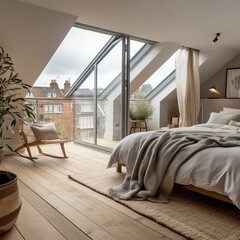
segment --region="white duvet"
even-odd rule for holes
[[[227,195],[238,208],[240,208],[240,146],[236,146],[232,147],[216,147],[203,149],[195,154],[179,168],[176,177],[175,182],[180,184],[187,185],[191,184],[192,185],[209,191],[213,191],[223,195]],[[108,167],[114,166],[117,162],[126,163],[127,159],[132,159],[129,156],[129,151],[137,142],[147,137],[150,132],[142,132],[133,134],[122,140],[114,150],[108,163]],[[209,133],[210,132],[228,133],[233,133],[240,136],[240,128],[238,127],[225,125],[211,124],[200,124],[188,128],[184,128],[185,131],[196,131]],[[183,127],[178,129],[171,129],[168,131],[182,131]]]

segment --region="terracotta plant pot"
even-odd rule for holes
[[[20,197],[19,194],[17,182],[17,175],[13,173],[5,171],[0,171],[0,235],[3,234],[9,230],[13,227],[17,219],[19,212],[21,208],[21,204],[22,202]]]

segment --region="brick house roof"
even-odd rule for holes
[[[70,87],[70,81],[68,80],[65,81],[64,85],[64,89],[60,89],[56,80],[51,80],[50,85],[49,87],[45,86],[41,87],[35,86],[32,87],[30,91],[31,92],[30,96],[33,97],[39,98],[42,97],[50,97],[55,98],[53,97],[60,98],[64,98],[64,95]]]

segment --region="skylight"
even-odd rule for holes
[[[174,53],[164,64],[147,79],[140,87],[137,91],[132,94],[133,98],[144,98],[155,88],[171,73],[174,71],[175,67],[175,57],[176,53]]]

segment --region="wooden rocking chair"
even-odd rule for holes
[[[21,156],[31,160],[38,159],[37,157],[33,157],[30,147],[35,146],[37,147],[39,153],[46,156],[57,158],[68,158],[65,151],[64,143],[68,142],[68,140],[66,139],[61,139],[58,132],[57,131],[54,123],[49,123],[51,124],[43,125],[24,125],[22,129],[20,131],[20,135],[22,139],[23,144],[13,151],[15,152]],[[60,156],[51,154],[44,152],[40,146],[40,145],[44,145],[47,144],[60,144],[62,155]],[[22,148],[23,149],[26,148],[28,155],[25,155],[21,153]]]

